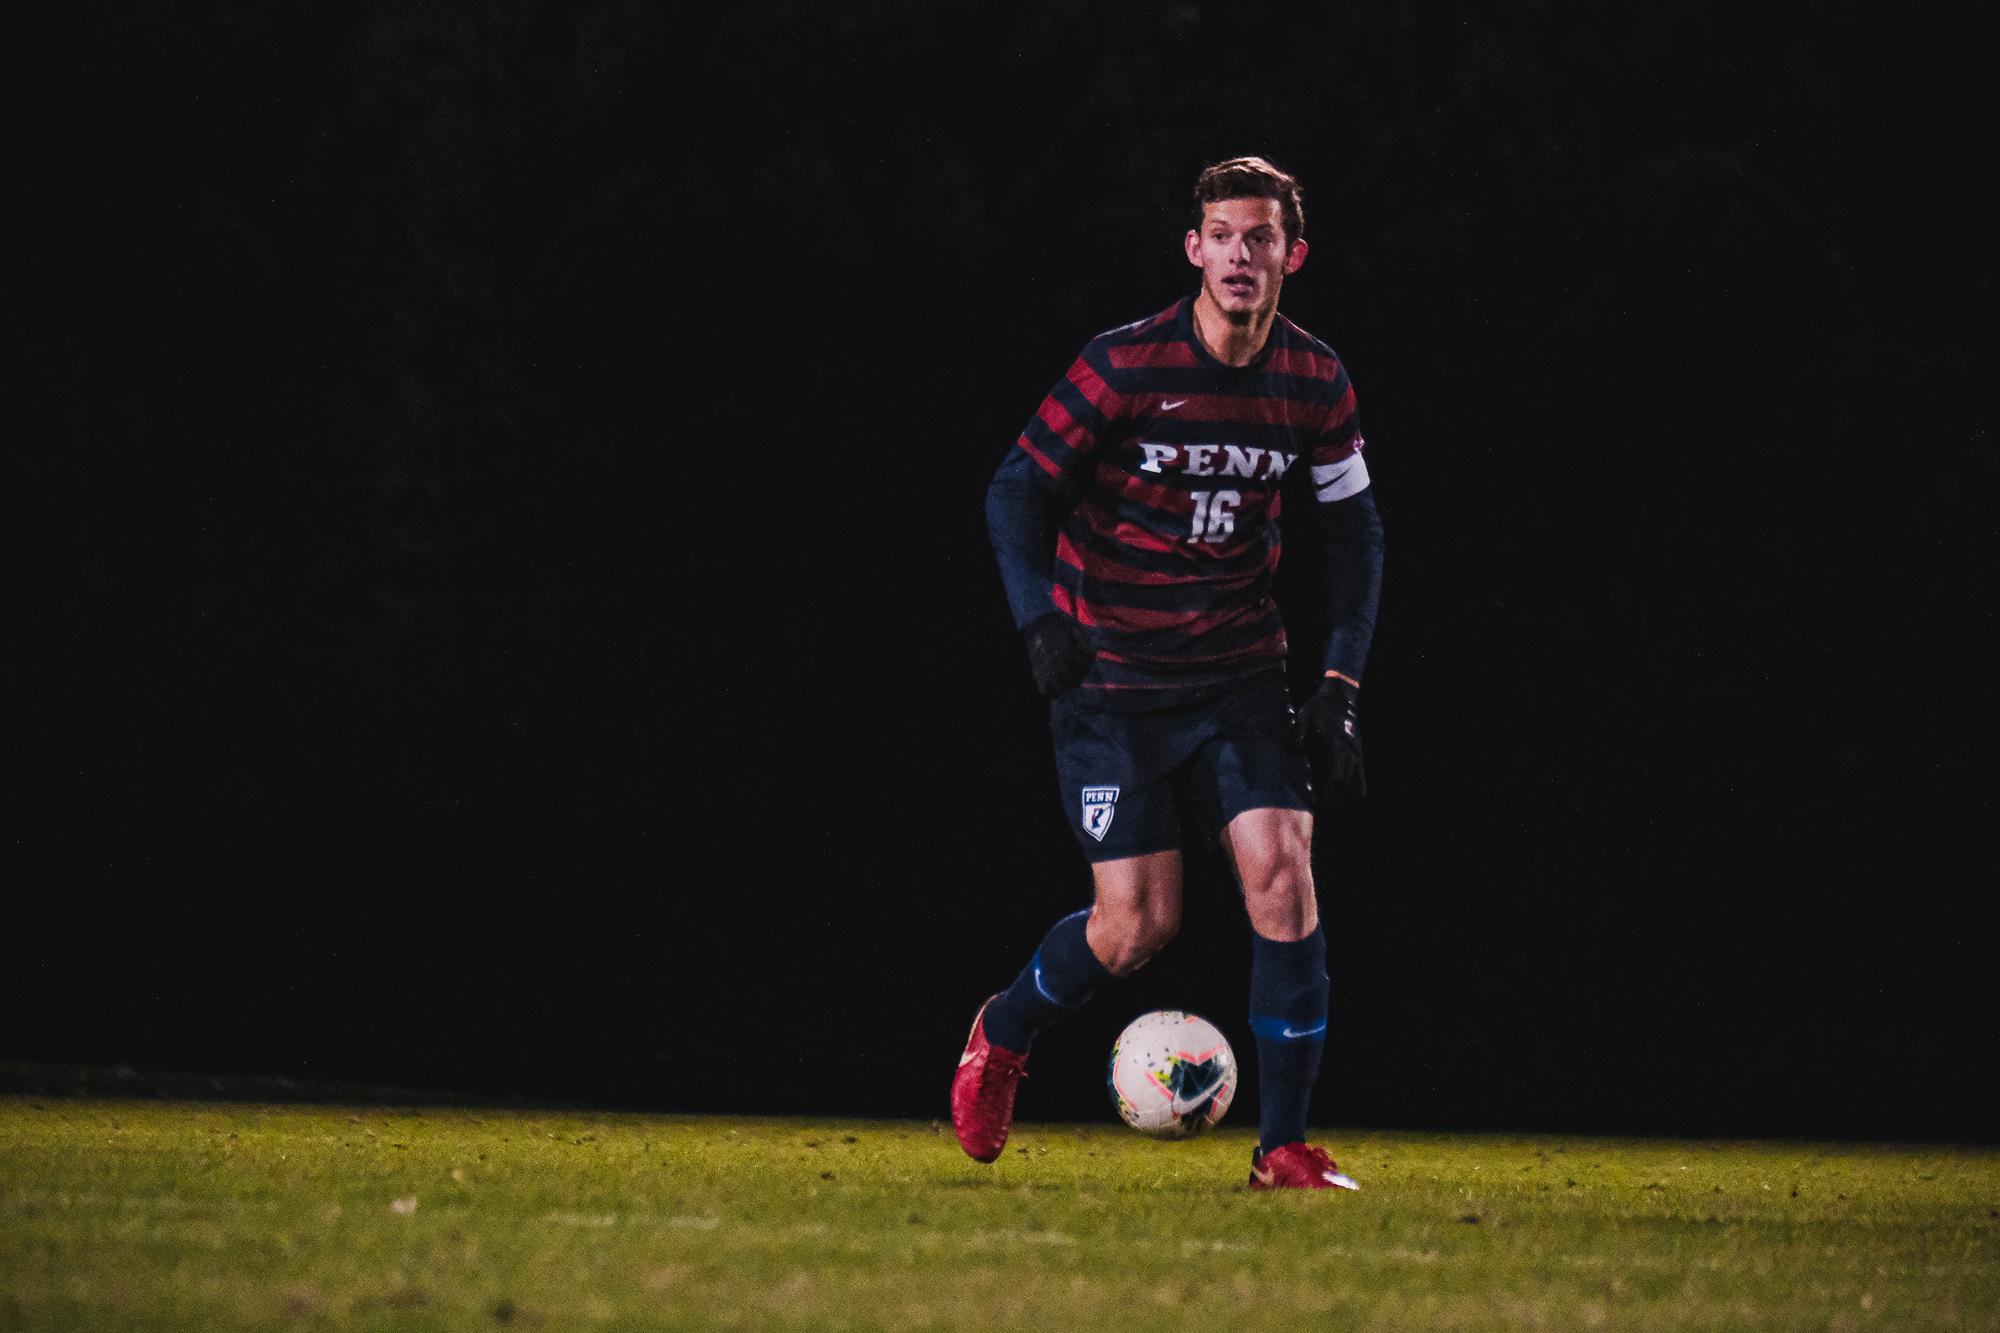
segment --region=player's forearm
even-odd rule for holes
[[[1015,627],[1023,628],[1052,609],[1051,590],[1057,516],[1048,494],[1036,483],[1033,464],[1022,450],[1014,448],[1000,466],[987,489],[986,508],[989,539],[994,550]]]
[[[1320,505],[1318,512],[1323,545],[1329,633],[1322,667],[1358,685],[1372,641],[1382,580],[1384,545],[1383,529],[1371,487],[1341,501]]]

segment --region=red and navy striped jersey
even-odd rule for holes
[[[1208,353],[1194,330],[1190,296],[1166,311],[1093,338],[1027,424],[995,479],[995,491],[1029,482],[1053,512],[1069,506],[1054,537],[1053,561],[1009,559],[1009,550],[1047,537],[1005,530],[1009,506],[988,502],[995,540],[1017,625],[1056,609],[1086,628],[1099,657],[1083,688],[1107,706],[1143,706],[1282,664],[1288,644],[1271,588],[1279,557],[1282,490],[1308,483],[1323,503],[1343,501],[1368,487],[1353,390],[1333,350],[1279,314],[1259,358],[1244,368],[1225,365]]]

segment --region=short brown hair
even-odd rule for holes
[[[1198,176],[1193,193],[1193,224],[1198,230],[1203,219],[1206,205],[1223,200],[1241,198],[1267,198],[1279,201],[1283,226],[1288,242],[1302,240],[1304,225],[1301,188],[1297,180],[1262,157],[1245,156],[1208,165]]]

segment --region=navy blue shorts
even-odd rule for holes
[[[1233,818],[1246,810],[1269,807],[1312,810],[1308,764],[1294,733],[1294,717],[1283,673],[1272,671],[1253,676],[1217,695],[1187,706],[1143,712],[1119,712],[1090,707],[1074,691],[1055,700],[1050,716],[1064,810],[1089,861],[1096,863],[1184,847],[1184,822],[1190,819],[1213,840]]]

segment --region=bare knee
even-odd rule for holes
[[[1087,926],[1086,938],[1094,954],[1112,975],[1122,977],[1137,971],[1172,940],[1179,927],[1179,905],[1177,900],[1170,905],[1157,902],[1111,905],[1100,902],[1094,910]]]
[[[1139,969],[1175,936],[1181,920],[1181,864],[1178,852],[1167,852],[1100,864],[1095,868],[1096,892],[1092,914],[1087,924],[1086,939],[1097,959],[1115,976],[1125,976]]]
[[[1253,928],[1265,938],[1286,941],[1300,939],[1311,933],[1318,921],[1315,891],[1308,863],[1288,863],[1272,867],[1258,877],[1245,877],[1243,886],[1246,910]]]

